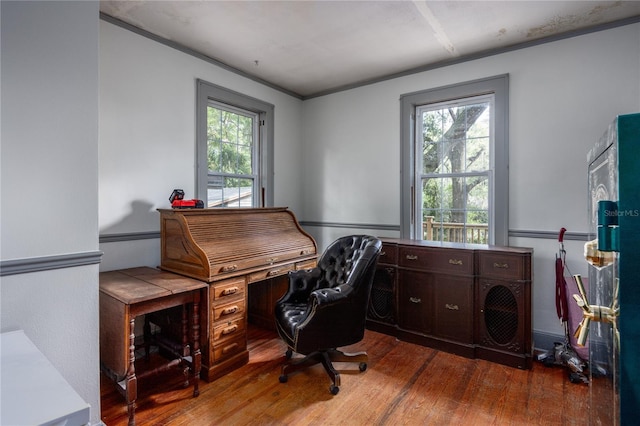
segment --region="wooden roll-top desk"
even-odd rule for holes
[[[211,381],[248,362],[246,327],[249,320],[263,326],[274,327],[273,306],[286,288],[286,276],[289,271],[312,268],[316,265],[317,247],[314,239],[301,228],[292,212],[285,207],[277,208],[174,209],[160,209],[161,231],[161,269],[187,276],[209,283],[208,296],[206,300],[207,315],[202,315],[202,378]],[[261,282],[254,286],[249,284]]]

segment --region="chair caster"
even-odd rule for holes
[[[337,395],[339,391],[339,387],[335,385],[332,384],[329,389],[331,394],[333,395]]]
[[[282,383],[286,383],[288,380],[288,376],[286,375],[280,375],[279,378],[279,382]]]
[[[359,371],[362,372],[366,371],[367,367],[367,363],[363,362],[362,361],[359,365]]]

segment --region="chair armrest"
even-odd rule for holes
[[[314,290],[310,295],[311,298],[315,298],[315,301],[318,306],[330,305],[339,301],[347,297],[350,292],[352,291],[352,287],[347,285],[342,285],[332,288],[325,288]]]

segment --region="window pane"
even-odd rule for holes
[[[210,179],[210,184],[208,188],[208,203],[207,207],[251,207],[253,198],[253,182],[251,179],[231,178],[224,178],[219,180],[214,177]]]
[[[253,117],[247,116],[209,106],[208,111],[207,139],[208,143],[208,168],[211,173],[240,174],[250,175],[254,173],[253,158],[252,153],[254,144],[253,135]]]

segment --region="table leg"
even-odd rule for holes
[[[135,402],[137,398],[137,378],[135,372],[135,318],[131,317],[130,322],[129,347],[129,365],[126,376],[126,398],[129,418],[128,423],[129,426],[135,426]]]

